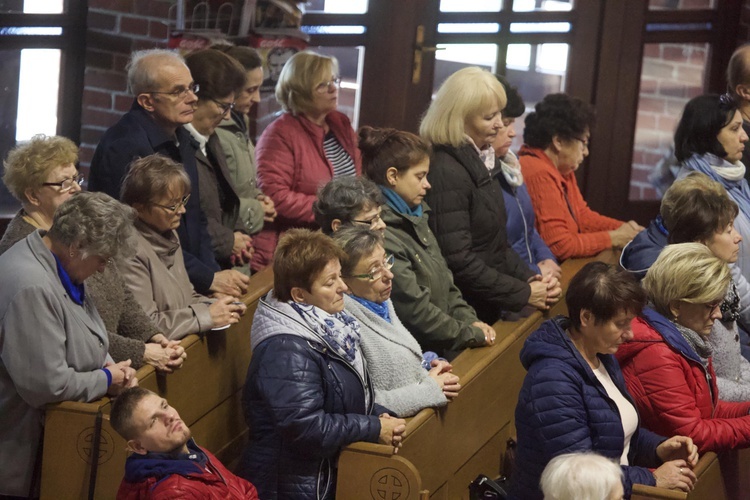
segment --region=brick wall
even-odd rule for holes
[[[130,52],[134,50],[166,46],[168,34],[167,24],[171,0],[89,0],[88,26],[85,77],[82,112],[81,149],[81,164],[87,167],[102,133],[117,121],[132,105],[132,97],[127,93],[125,68]]]

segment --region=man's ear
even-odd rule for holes
[[[132,452],[138,454],[144,455],[148,453],[148,450],[143,447],[138,440],[133,440],[127,441],[127,450]]]
[[[750,101],[750,85],[744,84],[739,84],[734,89],[737,95],[739,95],[742,99],[746,101]]]
[[[143,93],[136,96],[136,100],[140,106],[149,112],[154,112],[154,99],[152,95],[147,93]]]

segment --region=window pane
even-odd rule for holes
[[[557,23],[511,23],[510,30],[513,33],[566,33],[570,31],[571,27],[570,23],[561,22]]]
[[[712,9],[716,8],[716,0],[649,0],[649,10],[681,10],[704,9]]]
[[[502,0],[472,0],[468,2],[465,0],[440,0],[440,12],[497,12],[501,10],[502,6]]]
[[[513,10],[516,11],[570,11],[573,7],[573,0],[515,0],[513,4]]]
[[[364,34],[366,30],[365,26],[350,25],[352,26],[340,25],[325,26],[321,25],[317,25],[313,26],[302,26],[300,30],[308,34],[323,34],[327,35],[332,34]]]
[[[496,44],[438,44],[436,53],[435,70],[433,81],[433,93],[436,92],[444,80],[453,73],[465,67],[472,66],[479,66],[495,73],[497,65],[497,54],[498,48]]]
[[[354,128],[357,129],[359,125],[359,115],[361,94],[362,72],[364,57],[364,47],[310,47],[308,48],[320,54],[334,57],[338,60],[340,76],[342,80],[339,91],[338,104],[338,110],[347,115],[351,121]],[[261,93],[261,101],[258,105],[256,124],[256,137],[260,136],[265,127],[278,117],[282,110],[275,98],[273,90]]]
[[[0,0],[0,13],[48,13],[55,14],[64,12],[64,0]]]
[[[368,9],[368,0],[308,0],[305,5],[305,12],[312,13],[344,13],[357,14],[366,13]]]
[[[708,44],[664,44],[645,44],[641,78],[630,183],[630,200],[657,200],[668,186],[660,184],[656,178],[659,173],[667,173],[676,162],[673,156],[673,135],[685,104],[692,98],[704,92],[704,77],[709,48]]]
[[[500,25],[497,23],[438,23],[438,33],[497,33],[500,29]]]
[[[569,45],[565,44],[541,44],[537,45],[521,44],[510,44],[506,56],[505,70],[506,77],[511,84],[516,87],[523,98],[526,106],[526,114],[516,119],[514,126],[517,134],[513,141],[512,150],[517,151],[523,143],[523,137],[524,121],[527,113],[533,111],[535,104],[548,94],[561,92],[565,90],[565,85]]]

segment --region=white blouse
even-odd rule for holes
[[[629,466],[628,455],[630,445],[630,441],[638,426],[638,415],[633,405],[625,398],[621,392],[613,382],[603,363],[600,362],[599,367],[593,371],[604,387],[608,395],[615,403],[619,412],[623,429],[624,439],[623,453],[620,459],[620,465]]]

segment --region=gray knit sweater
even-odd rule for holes
[[[375,392],[375,401],[402,417],[412,416],[425,408],[447,405],[447,399],[438,385],[422,366],[422,352],[419,344],[399,320],[390,299],[387,303],[392,323],[389,323],[350,297],[345,295],[345,309],[358,320],[361,326],[361,346]]]
[[[142,309],[122,279],[116,265],[108,264],[102,273],[96,273],[85,281],[87,297],[91,298],[105,325],[109,336],[109,353],[116,362],[131,359],[133,368],[139,369],[142,365],[146,342],[159,331]],[[0,242],[0,256],[13,245],[37,229],[23,219],[24,211],[20,210],[10,222]]]

